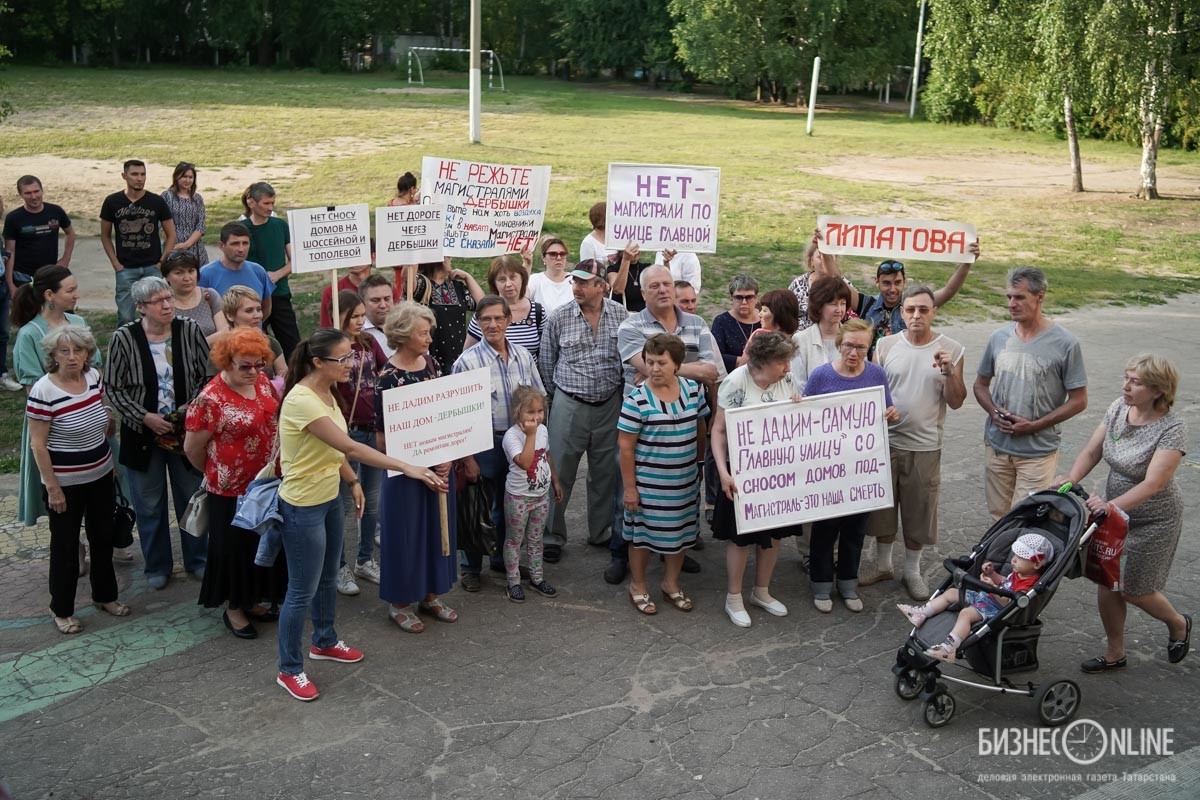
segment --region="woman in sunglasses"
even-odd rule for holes
[[[211,350],[212,361],[220,371],[190,404],[186,418],[185,454],[192,465],[203,474],[208,506],[208,539],[207,562],[198,602],[207,609],[226,606],[222,621],[235,637],[252,640],[257,634],[251,620],[276,621],[279,614],[260,605],[265,600],[275,607],[282,598],[287,582],[286,563],[279,557],[270,569],[254,565],[259,535],[232,525],[238,499],[274,455],[279,399],[265,371],[273,356],[265,335],[255,328],[243,327],[220,336]]]

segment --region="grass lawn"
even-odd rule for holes
[[[952,318],[999,316],[998,294],[1006,268],[1021,262],[1045,267],[1051,282],[1050,311],[1101,303],[1149,303],[1200,287],[1200,203],[1200,154],[1168,151],[1160,155],[1160,188],[1177,198],[1147,204],[1133,199],[1140,150],[1123,144],[1084,142],[1085,184],[1096,191],[1074,196],[1065,191],[1066,143],[1046,135],[909,121],[902,108],[840,98],[818,115],[815,137],[804,136],[805,116],[792,109],[767,108],[707,96],[652,93],[633,87],[509,77],[507,92],[484,92],[483,145],[467,143],[465,75],[439,75],[421,92],[409,92],[402,73],[353,76],[240,70],[143,69],[122,71],[12,67],[2,74],[18,114],[0,129],[0,191],[12,208],[16,175],[67,164],[75,173],[47,188],[48,198],[67,206],[83,232],[92,231],[102,195],[119,189],[119,162],[133,156],[168,167],[180,160],[196,161],[209,209],[210,235],[240,210],[235,192],[260,176],[276,185],[281,208],[354,202],[385,203],[400,172],[418,171],[423,154],[514,164],[549,164],[554,171],[545,232],[561,235],[574,251],[587,230],[586,209],[604,196],[608,161],[632,161],[712,165],[723,169],[719,253],[705,257],[704,310],[711,315],[723,307],[721,286],[735,272],[752,272],[765,287],[784,286],[796,273],[805,242],[818,213],[939,218],[974,222],[985,254],[947,313]],[[14,452],[19,436],[17,398],[0,398],[0,455]],[[297,280],[298,307],[315,319],[315,276]],[[952,265],[920,264],[909,275],[934,284],[945,279]],[[848,261],[845,270],[858,280],[872,273],[869,263]],[[485,261],[459,263],[481,276]],[[111,331],[111,317],[93,321]]]

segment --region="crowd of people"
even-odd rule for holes
[[[162,590],[174,574],[168,495],[178,519],[200,520],[179,533],[183,567],[200,581],[199,605],[222,609],[223,624],[238,638],[256,638],[258,625],[279,621],[277,682],[301,701],[319,696],[303,664],[305,615],[313,619],[308,659],[354,663],[365,656],[336,635],[336,598],[373,583],[401,631],[420,634],[427,619],[453,624],[459,614],[442,599],[458,583],[465,592],[482,591],[485,555],[510,601],[558,594],[549,574],[570,547],[584,543],[609,549],[603,580],[618,585],[629,576],[628,600],[638,614],[656,615],[659,602],[690,613],[682,575],[702,569],[687,551],[705,547],[701,515],[725,547],[725,613],[735,627],[754,625],[743,591],[751,554],[755,570],[748,604],[778,618],[790,611],[770,590],[783,539],[807,538],[809,587],[816,611],[863,611],[859,587],[896,578],[894,544],[903,541],[900,584],[916,604],[930,600],[921,554],[936,543],[944,418],[966,401],[963,345],[933,327],[938,312],[967,281],[972,263],[960,264],[942,288],[909,281],[904,263],[889,258],[875,267],[875,294],[859,291],[812,235],[801,273],[787,289],[765,290],[752,275],[735,275],[727,284],[729,309],[708,322],[696,312],[702,269],[696,254],[665,250],[646,260],[637,242],[606,250],[604,203],[593,205],[577,264],[563,239],[546,235],[538,248],[545,269],[535,273],[533,251],[493,259],[483,286],[448,260],[396,269],[392,277],[365,264],[351,272],[321,297],[320,328],[302,337],[288,287],[292,250],[272,186],[258,181],[243,195],[244,216],[219,227],[219,257],[210,261],[201,241],[209,228],[193,165],[181,162],[162,196],[145,192],[145,164],[124,163],[125,189],[106,198],[100,213],[103,247],[114,269],[119,321],[104,355],[76,309],[78,285],[70,271],[75,229],[33,175],[18,179],[22,205],[5,217],[3,301],[16,334],[12,365],[0,375],[2,388],[28,393],[18,510],[26,525],[50,517],[50,614],[62,634],[83,630],[73,612],[84,529],[90,547],[91,599],[107,613],[124,617],[112,560],[133,556],[113,547],[111,522],[122,482],[132,500],[147,585]],[[1042,270],[1021,266],[1006,275],[1009,322],[990,336],[972,390],[985,415],[985,498],[994,519],[1031,491],[1084,477],[1103,460],[1110,466],[1108,485],[1088,501],[1092,511],[1123,511],[1130,519],[1120,590],[1100,586],[1097,603],[1107,636],[1106,652],[1081,665],[1087,673],[1123,668],[1126,607],[1131,603],[1168,625],[1170,661],[1186,656],[1192,622],[1162,594],[1182,528],[1182,501],[1173,476],[1187,447],[1186,425],[1171,411],[1180,378],[1168,360],[1148,354],[1128,363],[1122,391],[1068,473],[1059,476],[1060,424],[1087,408],[1087,380],[1079,341],[1041,311],[1049,288]],[[884,388],[895,508],[742,534],[734,522],[738,488],[726,448],[726,411],[867,387]],[[389,389],[483,368],[492,374],[492,447],[456,462],[422,468],[385,455],[382,394]],[[481,479],[489,483],[494,548],[457,552],[456,494]],[[278,477],[277,525],[266,534],[245,526],[238,499],[256,497]],[[584,457],[587,462],[585,530],[568,528],[566,514]],[[417,202],[416,178],[405,174],[392,204]],[[663,564],[657,592],[648,585],[653,561]]]

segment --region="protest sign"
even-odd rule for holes
[[[443,261],[443,241],[446,204],[429,204],[375,208],[377,265],[382,268]]]
[[[726,410],[726,421],[730,472],[738,486],[734,501],[738,533],[748,533],[893,506],[887,426],[884,417],[886,402],[882,386],[806,398],[798,403],[787,401]]]
[[[887,258],[974,263],[975,257],[968,248],[978,238],[973,224],[941,221],[819,215],[817,225],[823,237],[819,248],[822,253],[837,255],[857,255]]]
[[[371,263],[370,242],[370,215],[367,203],[338,206],[292,210],[287,211],[292,250],[292,269],[296,274],[363,266]]]
[[[720,173],[720,169],[713,167],[610,163],[608,175],[605,246],[611,250],[620,250],[631,240],[639,244],[643,250],[671,249],[697,253],[716,253]]]
[[[490,369],[478,369],[385,391],[382,396],[386,452],[391,457],[420,466],[434,466],[490,449],[493,445],[491,406],[492,381]],[[400,474],[389,470],[389,477]]]
[[[475,257],[492,257],[521,251],[536,244],[543,225],[551,171],[549,166],[507,166],[425,156],[423,162],[422,204],[445,203],[444,253],[448,256]]]

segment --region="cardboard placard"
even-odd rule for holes
[[[620,163],[610,163],[608,175],[605,246],[611,250],[622,250],[630,239],[639,244],[642,250],[672,249],[696,253],[716,253],[719,204],[720,169],[715,167]]]

